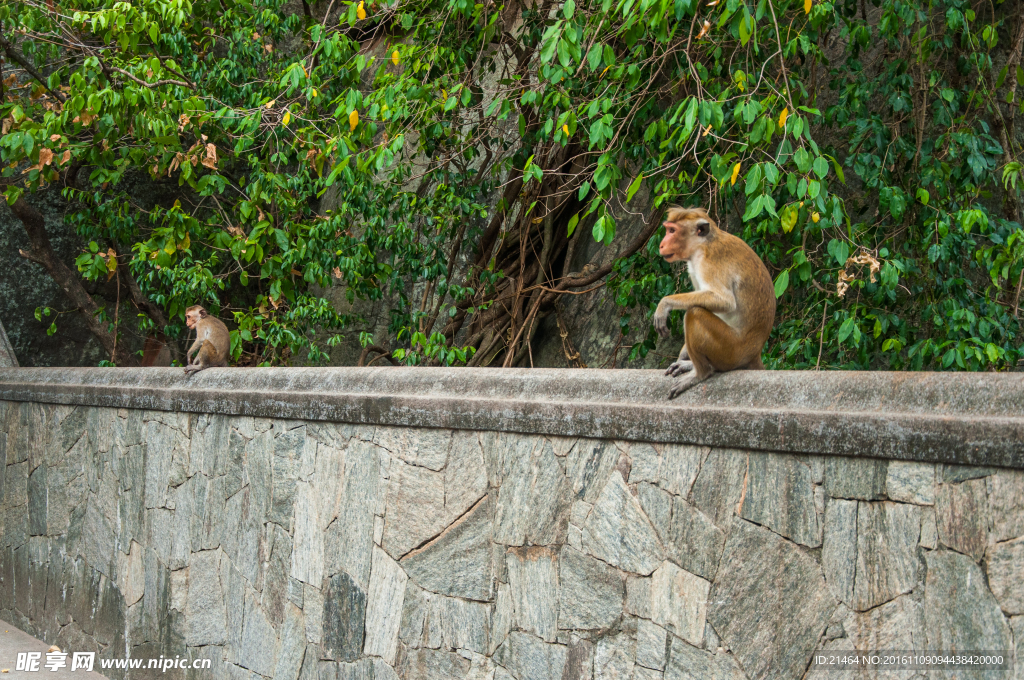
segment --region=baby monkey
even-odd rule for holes
[[[198,337],[186,353],[188,364],[184,369],[186,374],[191,374],[210,367],[223,367],[229,365],[227,360],[230,347],[230,337],[228,329],[222,321],[208,314],[207,310],[201,306],[195,305],[186,309],[186,323],[189,329],[195,329]],[[199,350],[193,362],[192,357]]]
[[[673,207],[668,211],[665,236],[659,247],[660,254],[669,262],[686,261],[694,292],[666,296],[660,301],[653,319],[655,327],[663,338],[669,334],[668,317],[671,310],[684,310],[685,343],[676,362],[668,368],[665,375],[683,376],[671,390],[669,398],[674,398],[719,371],[742,369],[764,369],[760,354],[773,326],[776,306],[773,283],[765,265],[757,255],[742,239],[720,230],[704,209]]]

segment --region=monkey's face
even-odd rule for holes
[[[666,233],[659,246],[659,251],[662,257],[668,262],[687,261],[691,259],[696,248],[703,244],[710,228],[708,220],[703,218],[696,218],[677,221],[667,221],[663,223]]]
[[[194,329],[199,320],[200,316],[199,312],[195,311],[196,312],[186,312],[186,324],[189,329]]]

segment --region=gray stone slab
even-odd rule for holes
[[[821,545],[821,526],[815,506],[813,485],[810,466],[796,456],[765,453],[751,453],[749,457],[745,492],[740,510],[740,516],[774,531],[798,543],[813,548]]]
[[[401,565],[412,580],[425,589],[441,594],[483,601],[490,600],[492,596],[494,567],[492,545],[492,531],[494,512],[493,496],[487,495],[435,539],[403,558]]]
[[[926,463],[902,461],[890,461],[887,467],[886,494],[890,500],[921,505],[933,505],[935,500],[936,482],[935,465]]]
[[[372,562],[371,552],[374,542],[375,515],[384,513],[385,491],[383,478],[381,450],[377,447],[358,439],[353,439],[345,451],[344,462],[336,492],[325,505],[329,510],[321,510],[320,523],[324,530],[324,557],[325,573],[332,574],[339,570],[348,572],[363,588],[368,582]],[[315,482],[318,487],[333,488],[324,478],[328,472],[317,473]]]
[[[367,608],[366,593],[343,571],[330,578],[324,591],[324,598],[322,632],[322,650],[323,658],[338,661],[352,661],[358,659],[362,653],[364,642],[364,628]]]
[[[943,484],[939,486],[936,501],[936,520],[939,540],[943,545],[979,560],[984,555],[988,541],[988,504],[986,479],[975,479],[956,484]]]
[[[672,638],[668,661],[664,675],[665,680],[705,680],[711,678],[718,680],[746,680],[746,676],[741,671],[734,658],[724,653],[714,654],[687,644],[678,638]]]
[[[708,607],[708,620],[748,674],[758,678],[798,678],[806,668],[811,654],[835,607],[835,603],[816,561],[794,544],[765,529],[737,520],[727,542]]]
[[[824,486],[830,497],[865,500],[885,499],[888,461],[874,458],[859,458],[833,455],[825,458]]]
[[[615,442],[595,439],[580,439],[566,458],[566,474],[570,481],[573,499],[594,503],[603,488],[608,476],[615,467],[620,457],[620,451]]]
[[[996,472],[996,468],[990,467],[982,467],[966,465],[947,464],[942,466],[941,482],[948,484],[954,484],[975,479],[980,479],[993,474]]]
[[[301,671],[302,664],[306,649],[303,612],[297,607],[288,602],[285,612],[283,624],[280,629],[280,648],[275,669],[272,677],[276,680],[297,680]]]
[[[1008,616],[1024,614],[1024,538],[995,544],[990,547],[987,555],[986,564],[989,585],[1003,612]]]
[[[312,484],[299,481],[296,486],[296,500],[294,510],[294,538],[291,557],[290,577],[319,588],[324,575],[324,552],[322,523],[319,514],[319,498]]]
[[[516,680],[561,680],[566,663],[567,649],[564,645],[548,643],[534,636],[514,630],[494,653],[494,661],[509,671]]]
[[[527,548],[510,548],[505,556],[517,628],[537,636],[548,642],[554,642],[557,636],[559,613],[559,601],[558,554],[555,550],[541,546]]]
[[[246,370],[216,369],[191,378],[171,369],[0,368],[0,399],[216,413],[371,424],[487,430],[732,447],[785,452],[885,457],[973,465],[1024,467],[1017,433],[1024,410],[1019,398],[1024,378],[1011,374],[979,374],[851,372],[732,372],[670,404],[664,401],[664,376],[654,370],[567,371],[550,369],[494,371],[475,369],[454,372],[444,368],[316,368]],[[392,395],[382,404],[380,394]]]
[[[991,540],[998,542],[1024,536],[1024,472],[1017,470],[999,470],[993,475],[987,478],[987,485],[989,504],[992,519]]]
[[[635,665],[636,649],[636,638],[626,632],[617,633],[619,634],[602,637],[596,642],[594,652],[594,680],[628,680],[633,678]]]
[[[857,564],[857,523],[858,501],[838,499],[831,499],[828,503],[825,514],[822,553],[822,566],[825,578],[834,596],[845,604],[850,605],[854,597],[854,587]]]
[[[665,629],[646,619],[638,619],[637,624],[637,638],[636,661],[639,666],[660,671],[665,669],[667,646],[669,634]]]
[[[728,449],[712,449],[707,455],[694,483],[688,501],[709,518],[717,526],[727,531],[731,526],[742,496],[743,484],[747,471],[747,451]]]
[[[506,474],[497,494],[494,535],[496,542],[517,547],[527,543],[545,545],[563,542],[566,533],[572,493],[569,479],[563,471],[562,464],[549,444],[542,439],[530,438],[530,449],[517,451],[517,455],[506,457]]]
[[[651,574],[661,561],[664,552],[656,533],[637,500],[632,495],[620,474],[612,474],[596,502],[583,529],[583,548],[585,552],[623,570],[643,575]]]
[[[1011,632],[994,596],[985,586],[984,575],[978,565],[969,557],[950,551],[932,551],[926,553],[927,573],[925,584],[925,622],[928,650],[1012,650]],[[1005,678],[1005,671],[975,671],[974,678]]]
[[[245,598],[245,608],[241,641],[241,647],[238,664],[264,676],[272,676],[275,670],[280,643],[276,632],[254,597],[248,594]]]
[[[405,680],[461,680],[466,677],[472,664],[457,653],[422,648],[409,651],[400,662],[398,668],[399,677]]]
[[[189,564],[190,577],[185,612],[185,642],[190,646],[221,645],[227,642],[227,622],[224,595],[220,577],[222,553],[218,550],[209,550],[193,554]],[[129,564],[139,564],[130,573],[135,572],[141,565],[133,556],[140,553],[133,548]],[[128,582],[133,583],[139,576],[131,575]],[[130,593],[138,589],[137,585],[131,587]]]
[[[566,629],[602,630],[611,627],[622,615],[625,592],[625,580],[623,574],[605,563],[583,554],[570,547],[563,547],[559,560],[559,579],[558,628]]]
[[[650,587],[651,603],[651,619],[677,636],[698,647],[702,645],[707,616],[708,598],[711,587],[710,582],[680,568],[670,562],[665,562],[652,574]]]
[[[860,502],[857,514],[857,555],[852,608],[859,611],[867,610],[912,590],[918,582],[918,566],[917,547],[920,535],[921,517],[920,508],[912,505],[887,502],[872,503]]]
[[[379,547],[374,546],[365,622],[365,638],[363,654],[380,657],[388,663],[394,663],[401,620],[405,591],[408,577],[399,565]]]
[[[1013,634],[1015,659],[1014,667],[1013,680],[1024,680],[1024,616],[1017,616],[1010,620],[1011,629]]]

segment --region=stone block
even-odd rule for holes
[[[887,468],[886,493],[890,500],[921,505],[933,505],[935,498],[935,464],[907,461],[889,461]]]
[[[707,610],[709,621],[750,677],[765,678],[798,678],[806,668],[811,655],[836,605],[817,562],[794,544],[767,530],[738,520],[727,541]],[[666,670],[666,679],[686,676]]]
[[[825,462],[824,486],[830,497],[837,498],[868,500],[876,500],[885,498],[888,461],[874,458],[856,458],[844,456],[826,456]]]
[[[668,633],[665,629],[646,619],[638,619],[637,624],[637,635],[636,662],[638,666],[660,671],[665,669]]]
[[[492,577],[494,570],[492,544],[492,519],[494,515],[494,504],[489,494],[435,539],[404,557],[401,564],[410,578],[422,587],[436,593],[487,602],[492,598]]]
[[[1024,471],[1000,469],[987,478],[987,490],[992,523],[990,541],[999,542],[1024,536]]]
[[[867,610],[912,590],[917,582],[918,569],[917,546],[920,538],[921,512],[918,506],[888,502],[870,503],[861,502],[858,506],[857,519],[857,555],[852,608],[859,611]]]
[[[664,674],[664,680],[707,680],[712,678],[716,680],[746,680],[746,677],[732,656],[724,653],[714,654],[687,644],[678,638],[673,637]],[[766,677],[778,677],[777,673],[770,676],[750,676],[759,678]],[[780,677],[800,677],[800,674]]]
[[[728,531],[732,524],[735,513],[741,499],[744,483],[746,477],[748,452],[734,449],[711,449],[707,455],[693,484],[690,496],[687,500],[710,519],[717,526]]]
[[[238,664],[264,676],[272,676],[276,667],[279,645],[279,641],[277,633],[255,598],[248,593],[245,597],[245,608],[241,641],[241,649],[238,660]]]
[[[636,498],[632,496],[621,475],[611,474],[584,526],[582,544],[585,552],[625,571],[645,575],[652,573],[662,560],[664,552],[656,533]]]
[[[567,476],[571,482],[572,499],[594,503],[604,486],[609,475],[615,468],[621,453],[615,442],[591,439],[580,439],[567,457],[565,463]]]
[[[635,665],[636,649],[636,639],[625,632],[603,637],[596,642],[594,652],[594,680],[629,680],[633,678]]]
[[[825,578],[834,596],[848,605],[853,601],[855,577],[857,565],[857,523],[858,501],[838,499],[831,499],[828,503],[825,514],[822,553],[822,566]]]
[[[347,573],[340,572],[328,579],[323,597],[324,602],[322,625],[322,658],[338,661],[352,661],[358,659],[362,653],[364,645],[364,632],[367,604],[366,594]]]
[[[537,636],[548,642],[554,642],[557,636],[559,609],[558,553],[549,548],[539,546],[529,548],[509,549],[505,556],[517,628]]]
[[[1008,616],[1024,614],[1024,537],[990,546],[987,557],[987,572],[989,585],[1003,612]]]
[[[397,667],[398,675],[405,680],[463,680],[467,675],[471,666],[470,661],[455,653],[421,648],[409,650],[400,661]]]
[[[381,548],[374,546],[367,605],[366,608],[364,654],[381,657],[388,663],[394,663],[399,630],[401,624],[403,604],[408,577],[399,565]]]
[[[190,646],[219,645],[227,644],[227,621],[223,588],[221,582],[221,560],[222,554],[218,549],[194,553],[190,561],[190,575],[188,593],[185,608],[185,633],[186,643]],[[133,564],[136,543],[128,557],[129,565]],[[130,570],[127,582],[131,583],[132,578]],[[134,587],[128,592],[134,592]]]
[[[939,540],[944,545],[978,560],[984,555],[988,540],[988,503],[985,479],[975,479],[956,484],[943,484],[939,486],[936,499],[936,521]]]
[[[305,446],[305,427],[297,427],[292,424],[286,425],[282,422],[277,424],[283,426],[274,439],[273,454],[270,463],[271,480],[270,485],[270,501],[267,517],[269,521],[289,529],[296,497],[296,485],[301,459]]]
[[[542,439],[536,439],[534,447],[527,453],[520,451],[510,460],[506,457],[506,470],[503,483],[498,491],[495,514],[494,541],[505,545],[516,546],[527,544],[547,545],[564,542],[571,503],[572,489],[560,462],[549,445]]]
[[[821,527],[815,505],[814,492],[810,466],[795,455],[764,453],[751,453],[748,457],[748,467],[745,492],[739,514],[743,518],[769,528],[783,536],[803,545],[813,548],[821,546]]]
[[[570,547],[563,547],[559,561],[559,579],[558,628],[565,629],[599,630],[611,627],[622,615],[625,586],[623,574],[603,562],[585,555]]]
[[[339,570],[348,572],[362,587],[366,587],[370,575],[375,515],[383,512],[385,490],[383,485],[380,460],[381,450],[376,446],[354,439],[345,452],[337,490],[330,500],[325,499],[321,511],[321,527],[325,527],[325,573],[332,574]],[[316,484],[326,490],[333,485],[325,477],[330,471],[317,472]]]
[[[954,552],[937,550],[925,553],[927,576],[925,581],[924,618],[927,637],[927,650],[1012,650],[1011,632],[994,596],[986,587],[984,575],[978,565],[969,557]],[[1005,679],[1005,671],[976,671],[971,677],[983,679]]]
[[[698,647],[702,644],[707,616],[708,597],[711,586],[710,582],[678,567],[670,562],[665,562],[652,574],[650,587],[651,603],[651,619],[688,642]]]
[[[324,554],[323,535],[319,513],[318,495],[311,484],[299,481],[296,486],[296,501],[294,509],[294,541],[291,556],[290,576],[305,583],[319,587],[324,575]]]
[[[567,649],[565,645],[548,643],[534,636],[514,630],[494,653],[494,661],[506,669],[518,680],[561,680],[566,663]]]

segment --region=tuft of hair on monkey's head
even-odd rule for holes
[[[715,230],[717,226],[703,207],[683,207],[671,204],[667,212],[666,221],[674,223],[683,228],[690,228],[695,236],[706,237]]]
[[[199,318],[204,318],[208,316],[208,313],[206,309],[200,305],[193,305],[186,310],[186,315],[195,312],[199,314]]]

